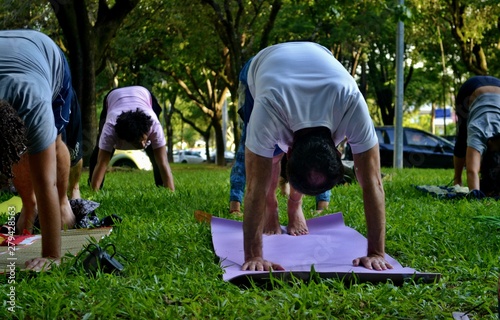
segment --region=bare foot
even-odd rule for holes
[[[287,233],[294,236],[305,235],[309,233],[306,221],[303,213],[301,204],[297,205],[296,203],[291,203],[289,200],[288,207],[288,220]]]
[[[31,270],[38,272],[43,271],[47,271],[51,269],[52,265],[60,265],[60,259],[48,258],[35,258],[25,262],[26,269]]]
[[[20,215],[17,222],[16,229],[16,234],[23,234],[25,230],[32,234],[33,231],[34,223],[38,213],[36,209],[32,212],[28,212],[24,207],[21,210]]]
[[[76,220],[75,216],[68,201],[67,200],[65,204],[61,206],[61,225],[63,229],[71,229],[75,226]]]
[[[279,222],[279,218],[277,209],[272,213],[268,214],[267,218],[266,218],[264,227],[263,228],[263,234],[271,235],[282,234],[282,231],[281,226]]]

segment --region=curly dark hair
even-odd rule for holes
[[[26,129],[23,120],[18,115],[15,109],[5,100],[0,100],[0,130],[2,133],[0,136],[0,173],[9,178],[13,178],[12,171],[12,166],[20,160],[22,154],[26,149],[26,144],[27,140],[26,133]]]
[[[335,147],[332,139],[330,130],[326,128],[320,128],[303,134],[299,131],[295,136],[290,156],[287,165],[287,174],[289,182],[295,189],[303,194],[310,195],[317,195],[331,189],[336,185],[342,182],[344,178],[344,169],[339,153]]]
[[[148,133],[153,123],[153,121],[150,116],[146,114],[137,107],[136,111],[126,111],[121,113],[116,120],[115,131],[118,137],[119,138],[128,142],[134,143],[140,140],[143,136],[143,135]]]
[[[480,189],[488,196],[500,196],[500,134],[488,139],[488,146],[485,153],[483,155],[480,172],[481,172]]]

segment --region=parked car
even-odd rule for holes
[[[109,166],[116,167],[123,167],[134,168],[142,170],[146,170],[148,171],[152,170],[152,164],[149,158],[144,150],[115,150],[115,151],[110,161]]]
[[[234,152],[230,151],[225,151],[224,157],[225,159],[226,164],[229,164],[234,162],[235,154]],[[216,161],[216,153],[215,151],[210,153],[210,162],[215,163]]]
[[[175,163],[189,163],[193,164],[206,162],[206,157],[202,155],[201,151],[189,150],[177,150],[179,151],[174,151],[173,155],[173,159]]]
[[[403,167],[430,168],[453,168],[453,156],[454,144],[445,139],[428,132],[413,128],[403,127]],[[395,132],[393,126],[382,126],[375,128],[379,142],[380,148],[381,166],[386,167],[392,167],[394,154]]]

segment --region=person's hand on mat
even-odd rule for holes
[[[357,258],[353,260],[353,265],[356,266],[363,266],[368,269],[372,270],[374,269],[379,271],[383,270],[392,269],[393,267],[391,264],[386,261],[384,257],[378,256],[367,256],[363,257]]]
[[[260,258],[256,257],[258,258],[253,258],[245,262],[242,267],[242,271],[264,271],[281,270],[285,270],[281,265],[262,259],[264,258]]]
[[[40,258],[36,258],[26,261],[25,265],[26,269],[38,272],[42,271],[46,271],[50,270],[53,264],[58,265],[60,264],[60,259],[49,258],[45,258],[41,257]]]

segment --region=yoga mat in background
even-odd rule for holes
[[[281,265],[286,269],[282,271],[273,271],[273,277],[284,279],[294,277],[306,280],[311,278],[311,268],[314,268],[315,273],[322,278],[336,278],[346,281],[375,282],[384,282],[389,280],[398,285],[407,280],[412,279],[429,283],[440,280],[440,274],[434,273],[422,273],[408,267],[404,267],[397,261],[386,254],[386,260],[393,265],[394,269],[379,271],[353,266],[351,260],[365,255],[367,250],[367,239],[352,228],[345,226],[341,212],[308,220],[309,235],[291,236],[285,233],[280,235],[263,236],[263,244],[264,258]],[[246,284],[252,280],[256,282],[267,282],[270,278],[269,272],[247,271],[241,271],[241,267],[244,261],[242,222],[213,217],[211,221],[212,237],[215,253],[220,259],[221,266],[224,270],[223,280],[239,285]]]

